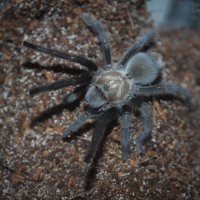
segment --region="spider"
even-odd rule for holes
[[[140,155],[143,149],[143,145],[147,140],[151,138],[152,130],[152,123],[151,114],[146,103],[149,97],[160,95],[173,95],[180,98],[188,109],[192,110],[191,96],[190,92],[175,84],[169,83],[153,84],[159,75],[160,71],[159,65],[157,60],[152,54],[147,52],[148,48],[153,41],[155,36],[155,31],[150,31],[140,38],[129,48],[125,52],[117,63],[112,63],[110,46],[105,32],[100,21],[91,19],[87,13],[82,13],[82,19],[87,27],[97,38],[100,44],[104,62],[102,67],[98,67],[94,62],[86,58],[75,55],[53,50],[30,43],[26,41],[22,42],[24,46],[43,53],[72,62],[80,64],[87,68],[80,74],[66,80],[59,80],[49,84],[35,87],[30,90],[30,94],[33,95],[46,91],[55,90],[65,87],[75,85],[80,85],[85,86],[86,90],[76,90],[63,96],[63,104],[69,104],[81,98],[82,93],[84,96],[85,108],[85,112],[76,118],[68,128],[64,129],[62,136],[64,138],[70,137],[71,134],[79,129],[84,124],[87,119],[92,119],[96,120],[96,126],[93,133],[91,143],[87,154],[85,158],[86,163],[93,162],[99,145],[101,143],[107,125],[114,119],[120,117],[121,133],[122,157],[125,162],[128,158],[130,148],[132,127],[131,120],[131,113],[137,111],[140,113],[143,127],[141,133],[137,136],[135,144],[136,154]]]

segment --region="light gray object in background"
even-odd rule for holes
[[[184,28],[182,27],[189,28],[199,28],[200,26],[200,0],[162,0],[164,1],[156,0],[148,0],[146,4],[147,8],[153,21],[155,27],[161,26],[169,28]]]

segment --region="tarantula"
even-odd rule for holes
[[[86,111],[77,118],[68,128],[63,131],[63,138],[69,137],[71,133],[77,131],[85,122],[89,118],[96,119],[96,126],[94,130],[90,147],[85,160],[87,162],[93,161],[99,145],[102,140],[104,133],[106,127],[110,121],[119,116],[120,120],[121,130],[122,158],[126,161],[129,153],[132,128],[131,127],[131,113],[135,111],[135,110],[140,112],[143,129],[136,139],[136,153],[139,155],[142,151],[142,147],[145,141],[151,137],[152,131],[152,125],[151,114],[145,102],[148,97],[166,94],[178,96],[185,104],[190,111],[192,107],[190,92],[175,84],[170,83],[160,84],[153,84],[159,75],[160,69],[157,59],[151,54],[146,52],[155,37],[155,32],[151,31],[138,39],[122,56],[118,63],[112,63],[110,45],[104,30],[100,21],[91,19],[85,12],[82,16],[83,21],[90,31],[92,31],[97,37],[100,44],[104,62],[103,66],[99,67],[94,63],[86,58],[75,55],[53,50],[24,41],[23,45],[27,47],[46,54],[80,64],[87,68],[89,70],[86,70],[78,76],[64,80],[59,80],[49,84],[38,86],[30,90],[30,94],[34,95],[41,92],[53,90],[73,85],[84,85],[88,90],[75,90],[71,93],[64,96],[63,101],[64,104],[68,104],[80,99],[83,92]]]

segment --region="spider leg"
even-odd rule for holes
[[[159,95],[170,94],[180,96],[183,100],[185,105],[188,109],[189,111],[193,111],[194,109],[194,107],[191,100],[191,93],[187,90],[183,88],[182,87],[172,83],[166,83],[168,84],[163,84],[151,86],[137,86],[137,94],[139,95],[148,96]]]
[[[146,104],[144,103],[143,103],[140,108],[141,116],[143,128],[143,130],[138,136],[136,139],[136,151],[137,155],[140,155],[142,152],[142,146],[146,140],[147,140],[151,138],[152,128],[152,123],[151,114]]]
[[[119,64],[123,66],[124,65],[125,65],[130,58],[137,53],[141,51],[150,44],[153,40],[155,36],[155,31],[151,31],[149,32],[145,35],[141,37],[129,48],[125,52],[119,62]]]
[[[70,78],[66,80],[59,80],[49,84],[45,85],[37,86],[31,89],[30,91],[30,95],[32,96],[39,93],[46,91],[56,90],[64,87],[80,84],[90,81],[91,77],[89,73],[84,73],[77,77]]]
[[[86,112],[76,118],[72,124],[66,129],[63,131],[62,137],[65,138],[69,136],[72,132],[74,132],[80,128],[88,118],[92,117],[92,114],[88,112]]]
[[[111,120],[113,117],[111,116],[115,115],[116,111],[111,109],[102,114],[98,120],[98,121],[94,130],[91,143],[89,149],[89,150],[86,156],[85,161],[85,162],[89,163],[90,162],[91,164],[96,154],[98,147],[102,140],[104,135],[105,130],[107,125]]]
[[[130,143],[131,139],[130,135],[131,131],[131,114],[129,110],[124,110],[120,117],[121,131],[122,135],[121,136],[122,152],[122,157],[125,162],[127,160],[130,148]]]
[[[102,48],[103,55],[104,57],[104,61],[106,65],[106,66],[110,66],[112,61],[111,58],[111,52],[109,42],[108,40],[105,32],[100,21],[91,19],[88,14],[84,13],[82,14],[82,18],[84,22],[90,31],[92,31],[97,37],[99,41]]]
[[[23,44],[25,46],[32,49],[37,51],[40,52],[45,53],[54,57],[55,57],[67,60],[71,62],[74,62],[82,65],[86,67],[90,70],[93,71],[97,71],[98,68],[96,64],[89,60],[83,57],[78,56],[74,54],[70,54],[63,52],[55,50],[48,49],[48,48],[33,44],[26,41],[24,41]]]
[[[72,92],[63,96],[63,100],[62,100],[64,104],[69,104],[73,103],[78,100],[84,95],[86,88],[87,85],[82,85],[84,86],[81,86],[77,88]]]

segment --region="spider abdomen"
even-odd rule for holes
[[[128,77],[133,79],[135,84],[139,84],[144,85],[152,83],[158,76],[159,72],[159,66],[158,62],[154,56],[148,53],[145,53],[142,52],[138,53],[131,58],[130,59],[126,65],[126,69],[127,75]]]

